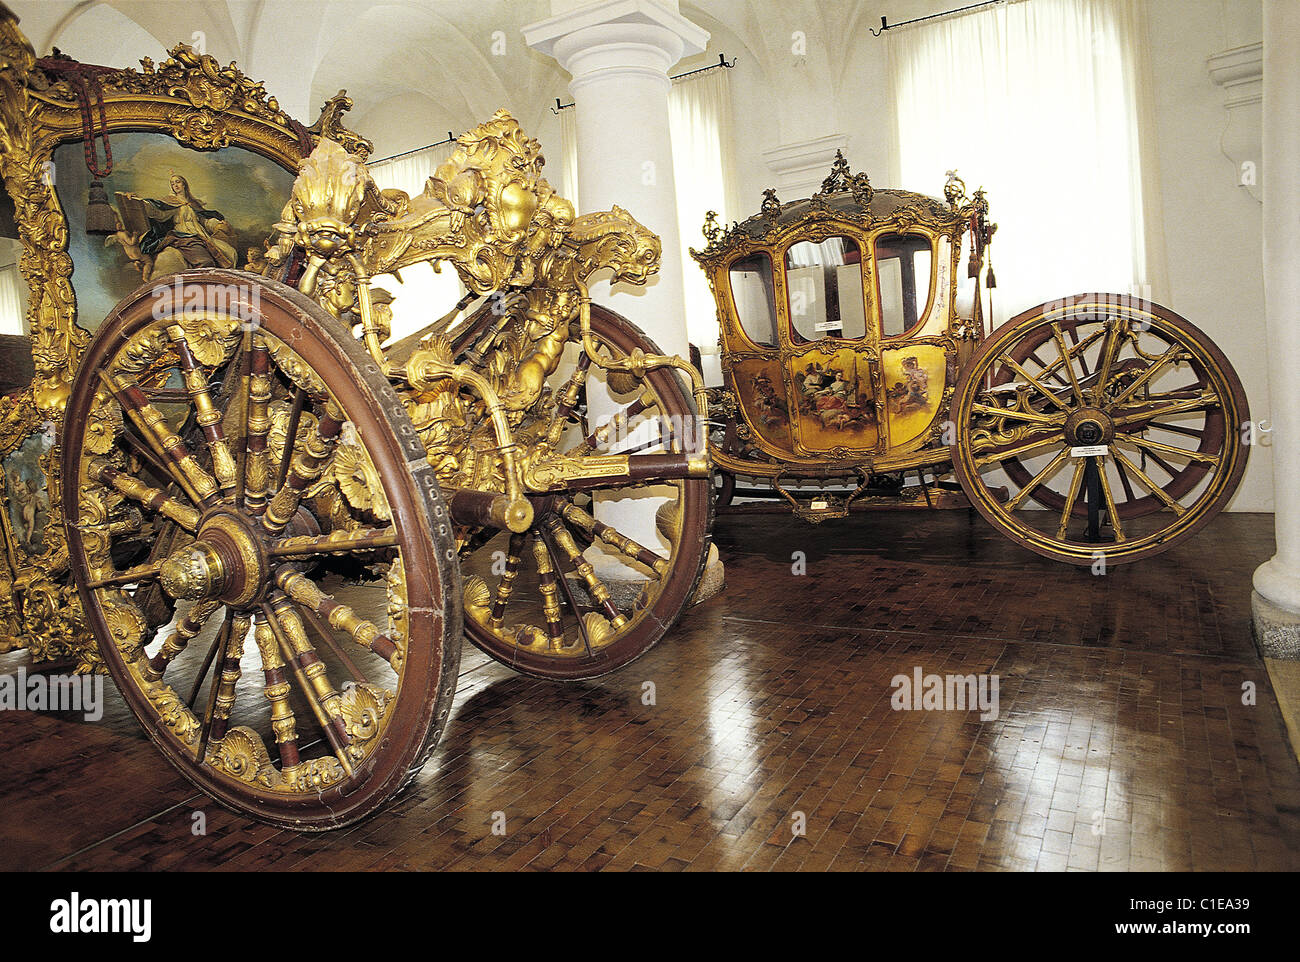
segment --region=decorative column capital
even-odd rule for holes
[[[556,59],[573,78],[570,89],[575,91],[593,79],[613,73],[642,75],[668,84],[667,72],[679,59],[705,51],[710,34],[665,5],[653,0],[604,0],[576,8],[524,27],[523,36],[528,45]]]

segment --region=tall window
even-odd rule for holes
[[[25,283],[16,263],[6,263],[6,261],[15,261],[21,250],[16,243],[0,238],[0,334],[20,335],[24,333],[24,316],[22,287]]]
[[[1140,8],[1131,0],[1023,0],[888,33],[888,51],[896,110],[900,185],[938,196],[947,170],[957,169],[970,191],[985,187],[998,230],[991,252],[998,283],[994,304],[996,322],[1045,300],[1087,290],[1129,292],[1159,299],[1163,285],[1163,247],[1151,145],[1141,141],[1151,131]]]
[[[465,292],[454,268],[444,263],[436,273],[428,263],[420,263],[401,270],[401,283],[393,275],[381,275],[375,278],[376,285],[394,295],[392,340],[397,340],[426,326],[449,311]],[[381,189],[400,189],[412,196],[421,195],[428,179],[451,154],[457,144],[453,142],[424,148],[368,165],[372,178]]]

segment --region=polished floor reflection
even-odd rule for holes
[[[652,653],[621,672],[588,684],[558,685],[522,678],[467,647],[453,717],[433,759],[411,789],[375,818],[338,833],[304,837],[236,818],[195,792],[157,754],[111,689],[105,719],[93,724],[65,715],[0,711],[0,868],[173,869],[1044,870],[1300,869],[1300,776],[1269,683],[1249,636],[1250,572],[1272,552],[1270,516],[1223,515],[1193,542],[1153,560],[1095,575],[1025,553],[964,512],[867,514],[814,527],[780,515],[720,518],[715,535],[727,565],[727,590],[692,611]],[[926,695],[926,676],[970,676],[984,685],[985,708],[952,705],[954,690]],[[903,698],[893,680],[919,676],[922,690]],[[14,671],[22,657],[0,656],[0,671]],[[207,834],[192,833],[201,811]]]

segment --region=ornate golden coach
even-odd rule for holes
[[[994,285],[986,256],[995,231],[986,197],[951,174],[941,199],[901,190],[873,189],[864,173],[852,174],[841,154],[815,196],[782,204],[770,189],[756,215],[725,230],[709,214],[704,251],[692,252],[708,275],[718,310],[724,388],[714,391],[715,424],[709,450],[721,475],[718,510],[728,508],[737,493],[787,501],[798,516],[813,522],[847,515],[854,506],[973,506],[999,530],[1040,555],[1077,564],[1123,563],[1151,556],[1191,536],[1225,506],[1240,481],[1249,451],[1250,421],[1245,394],[1227,358],[1200,330],[1164,307],[1128,296],[1091,293],[1070,296],[1029,309],[990,332],[980,287]]]
[[[341,826],[371,813],[414,775],[435,745],[450,709],[463,633],[499,661],[542,678],[585,679],[616,670],[654,645],[687,606],[706,562],[712,499],[711,467],[696,423],[705,415],[703,379],[684,361],[663,355],[635,325],[589,301],[587,282],[598,272],[637,285],[658,269],[660,241],[622,209],[580,215],[543,179],[540,146],[504,111],[465,134],[419,195],[378,188],[364,164],[371,145],[340,124],[349,100],[340,92],[310,129],[288,118],[258,82],[182,45],[164,62],[121,71],[35,54],[0,5],[0,167],[22,241],[36,379],[0,407],[8,571],[0,587],[7,644],[27,646],[37,661],[75,660],[82,671],[105,667],[165,757],[215,798],[252,816],[310,831]],[[455,270],[469,293],[410,338],[391,338],[391,293],[373,281],[428,263]]]

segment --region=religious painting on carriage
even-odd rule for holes
[[[279,218],[293,182],[293,174],[277,163],[235,146],[201,153],[178,144],[171,136],[131,131],[112,135],[113,170],[101,179],[89,172],[81,142],[62,143],[54,152],[54,183],[67,219],[80,326],[92,332],[119,300],[145,282],[159,281],[179,271],[204,267],[260,270],[271,227]]]
[[[876,449],[880,436],[876,400],[871,373],[871,360],[856,348],[843,348],[836,350],[813,349],[795,355],[787,360],[794,386],[793,409],[796,435],[801,447],[810,452],[823,452],[832,450],[867,451]]]
[[[46,551],[45,533],[49,518],[50,504],[45,467],[42,461],[54,445],[55,429],[54,423],[48,421],[3,459],[3,489],[5,500],[4,524],[10,557],[20,565],[27,558],[37,558]]]

